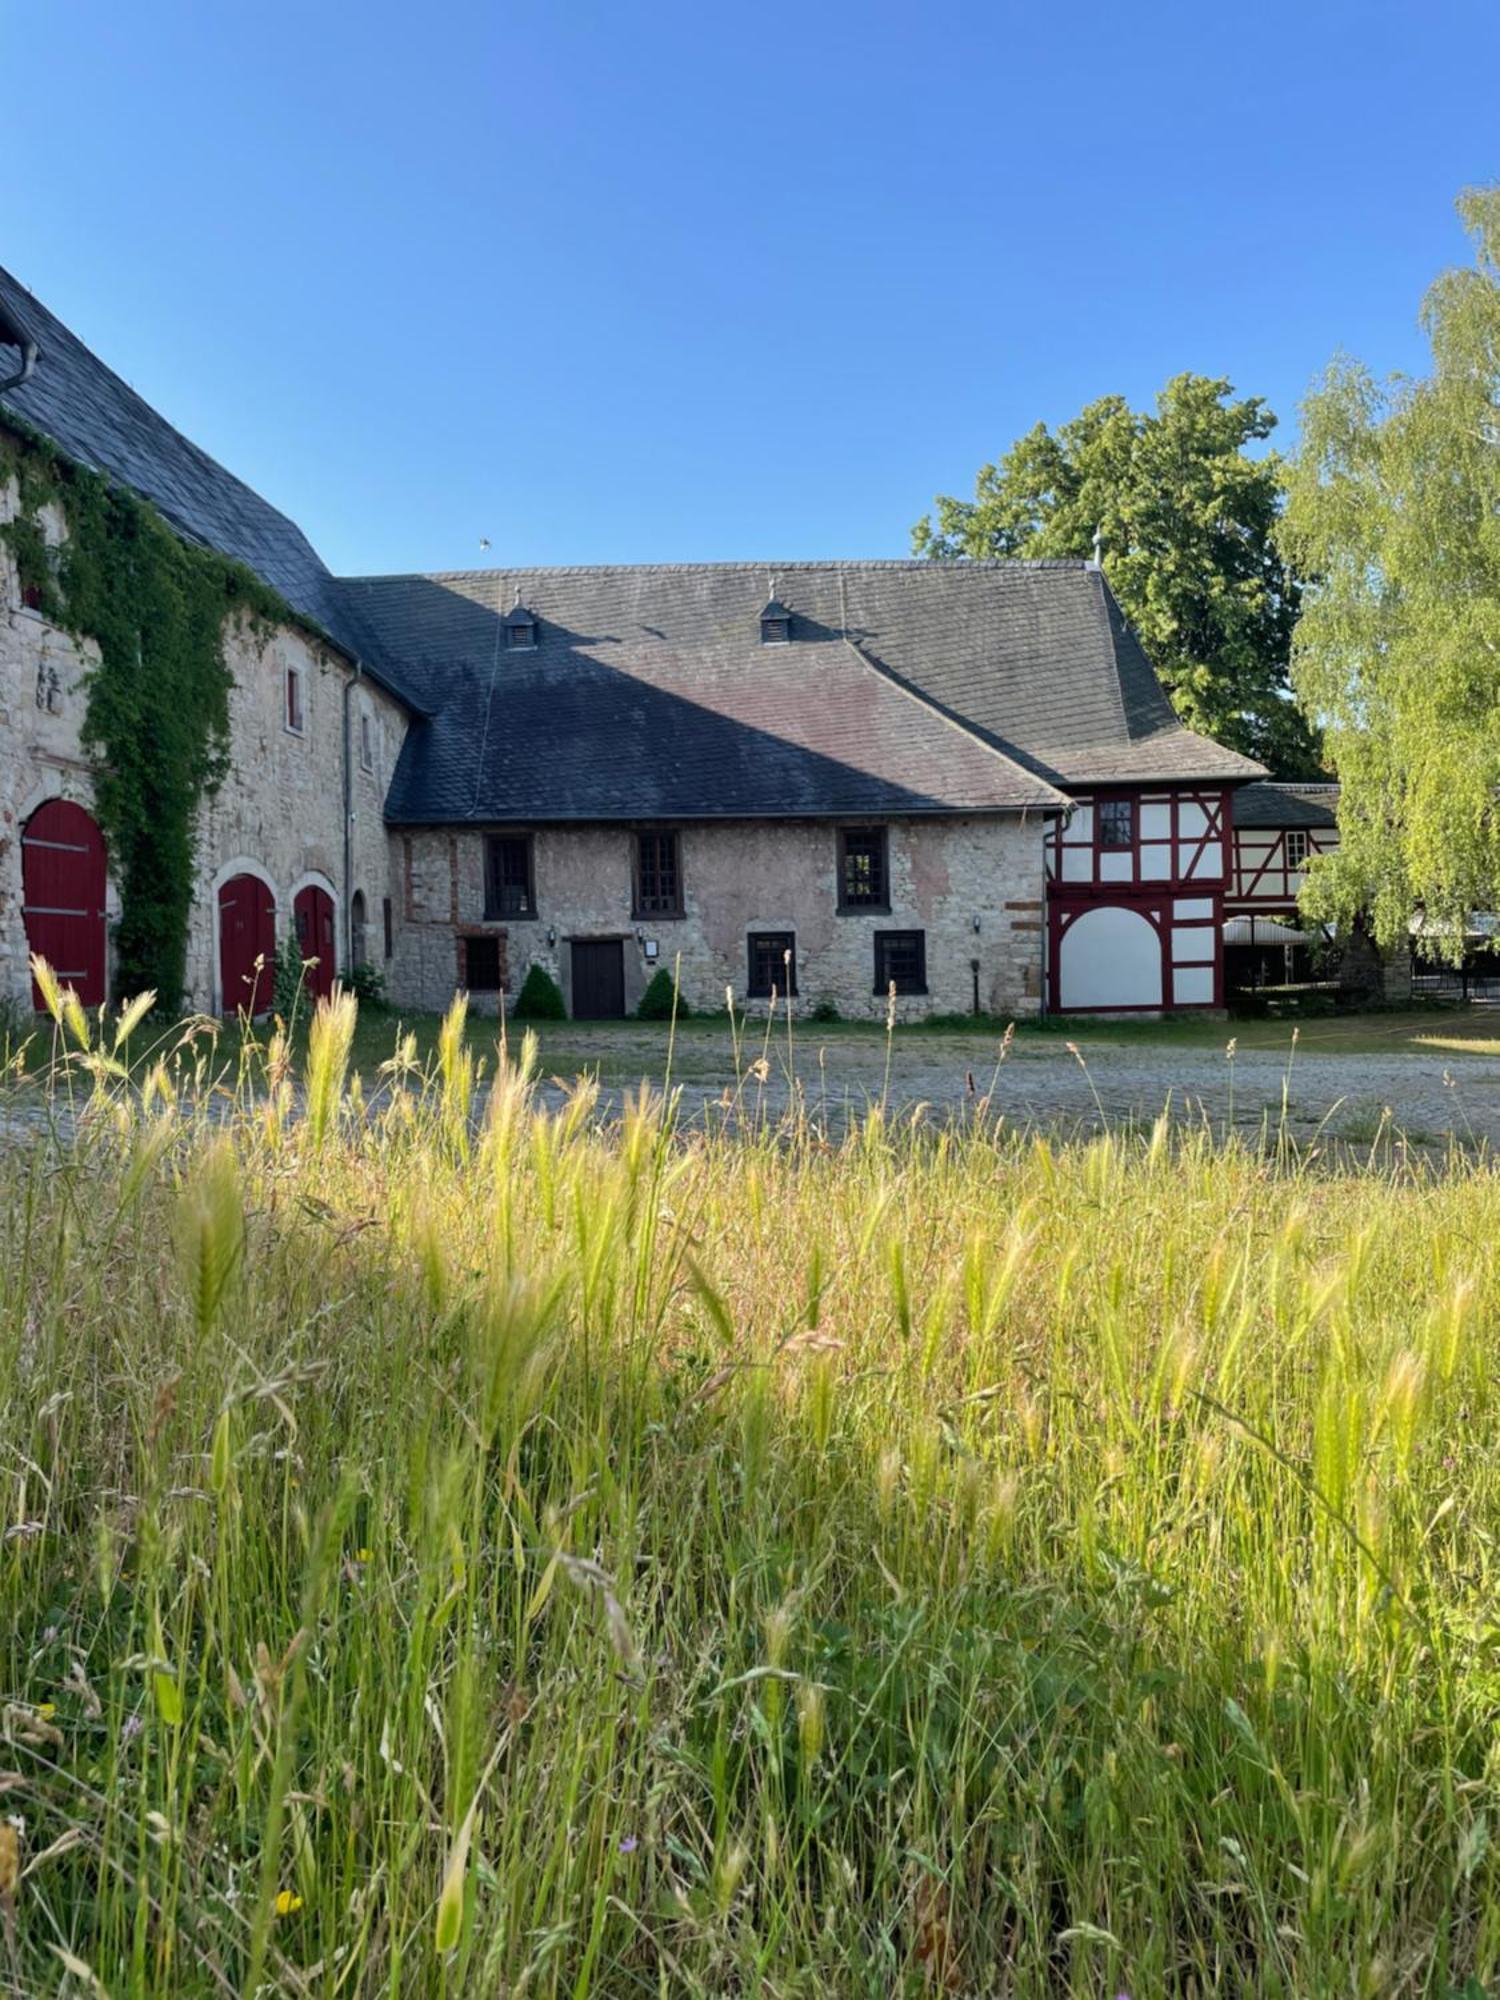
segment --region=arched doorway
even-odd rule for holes
[[[270,1010],[274,997],[275,904],[271,886],[259,877],[244,872],[225,882],[218,892],[219,914],[221,1002],[224,1013],[258,1015]]]
[[[1054,1004],[1064,1010],[1152,1009],[1164,1005],[1162,940],[1157,926],[1140,909],[1111,905],[1091,907],[1072,917],[1061,937],[1058,959],[1059,989]]]
[[[357,890],[351,899],[350,916],[350,953],[351,963],[354,968],[363,967],[368,961],[366,899],[363,892]]]
[[[106,997],[106,925],[105,918],[107,859],[104,838],[96,820],[82,807],[68,800],[50,799],[27,820],[22,835],[23,918],[29,951],[46,959],[62,983],[73,988],[85,1006],[101,1005]],[[33,1007],[42,1008],[42,997],[33,982]]]
[[[315,960],[304,972],[306,990],[315,998],[327,997],[331,992],[336,972],[334,905],[331,895],[317,884],[308,884],[297,893],[294,900],[294,918],[299,951],[304,962]]]

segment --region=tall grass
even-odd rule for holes
[[[835,1142],[806,1117],[688,1133],[648,1087],[602,1126],[591,1085],[544,1109],[529,1043],[477,1074],[456,1018],[429,1075],[402,1049],[366,1101],[346,1079],[352,1012],[325,1007],[299,1079],[279,1038],[219,1076],[202,1027],[140,1057],[62,1011],[52,1093],[0,1095],[0,1976],[15,1992],[602,1995],[1478,1993],[1500,1966],[1491,1830],[1500,1780],[1496,1402],[1499,1184],[1487,1166],[1341,1173],[1163,1124],[1066,1146],[1006,1133],[999,1084],[968,1123],[925,1135],[876,1110]]]

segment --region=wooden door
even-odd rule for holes
[[[572,1014],[575,1019],[623,1018],[625,1013],[623,944],[619,939],[609,940],[575,940],[572,944]]]
[[[308,885],[298,892],[294,901],[294,917],[299,950],[306,967],[304,979],[307,992],[315,998],[327,997],[331,992],[336,972],[336,955],[333,899],[326,890],[316,885]],[[315,964],[306,965],[308,960],[316,960]]]
[[[64,799],[47,801],[28,820],[22,834],[23,918],[29,951],[46,959],[62,984],[72,987],[86,1007],[102,1004],[106,997],[106,944],[105,911],[107,865],[104,838],[95,820],[84,808]],[[33,1007],[42,1008],[42,997],[33,982]]]
[[[258,877],[243,873],[224,884],[219,891],[221,1005],[226,1014],[248,1013],[253,1017],[269,1010],[274,997],[275,907],[271,888]]]

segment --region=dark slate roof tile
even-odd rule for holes
[[[1100,573],[1079,562],[722,564],[507,570],[349,580],[342,587],[433,717],[402,758],[388,808],[391,819],[692,816],[702,813],[962,811],[1036,802],[1087,784],[1258,778],[1262,767],[1182,728]],[[540,620],[538,653],[519,657],[499,646],[499,620],[517,592]],[[790,648],[761,646],[759,622],[771,574],[793,621]]]
[[[1299,828],[1336,829],[1336,811],[1339,787],[1336,783],[1303,783],[1292,781],[1271,781],[1251,784],[1236,792],[1233,808],[1235,829]]]
[[[974,736],[845,642],[816,593],[798,596],[793,643],[768,648],[760,643],[763,570],[640,569],[498,572],[371,580],[345,585],[387,649],[405,659],[431,718],[408,735],[387,803],[387,817],[397,823],[890,815],[1058,809],[1067,802],[1050,784]],[[518,653],[497,643],[504,612],[517,589],[538,620],[536,650]]]

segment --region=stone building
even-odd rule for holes
[[[1233,795],[1260,767],[1181,727],[1096,565],[1078,562],[669,565],[334,579],[293,524],[177,433],[14,281],[0,271],[0,426],[22,451],[47,446],[143,496],[183,539],[240,561],[277,594],[285,616],[231,622],[231,770],[200,816],[188,965],[190,999],[214,1010],[267,1004],[270,984],[255,970],[277,935],[294,927],[321,985],[350,963],[373,962],[402,1008],[440,1008],[458,987],[498,1008],[535,963],[554,975],[575,1015],[629,1013],[656,967],[676,968],[692,1005],[767,1004],[772,990],[855,1017],[923,1013],[1138,1010],[1221,1005],[1223,903],[1231,872]],[[0,995],[25,1000],[28,949],[45,949],[90,1000],[104,997],[117,900],[80,733],[94,659],[25,592],[18,563],[0,538]],[[22,505],[14,479],[0,486],[0,524]]]

